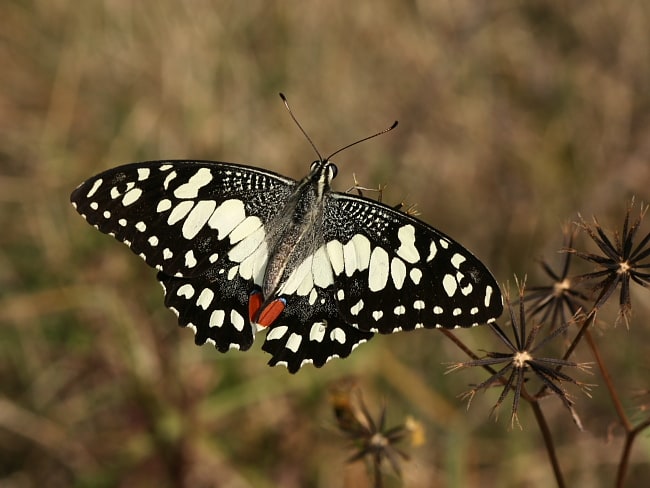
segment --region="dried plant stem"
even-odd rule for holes
[[[559,488],[563,488],[566,486],[560,466],[552,436],[542,410],[538,401],[533,401],[529,402],[532,408],[538,425],[543,437],[546,449],[554,474],[558,487]]]
[[[479,356],[477,355],[462,342],[452,331],[447,329],[441,328],[439,331],[449,339],[460,349],[472,359],[475,360],[479,359]],[[492,374],[495,371],[491,370]]]
[[[598,308],[594,307],[585,318],[577,334],[568,348],[563,357],[563,359],[568,360],[581,340],[583,336],[588,330],[595,320],[596,315]]]
[[[590,332],[586,330],[585,337],[586,341],[591,349],[607,389],[611,398],[620,421],[627,434],[634,428],[633,427],[625,412],[619,396],[615,388],[610,374],[603,360],[598,347]]]
[[[614,386],[612,378],[601,355],[597,345],[589,331],[585,332],[585,338],[591,349],[611,399],[620,421],[625,431],[625,437],[624,446],[618,466],[615,486],[618,488],[623,488],[626,477],[629,464],[629,460],[636,437],[643,430],[650,426],[650,418],[635,427],[630,421],[625,411],[618,393]]]
[[[373,463],[374,488],[383,488],[383,480],[381,471],[380,466],[380,461],[379,459],[375,459]]]
[[[638,434],[650,426],[650,419],[646,419],[634,428],[626,432],[626,437],[624,447],[618,467],[616,481],[616,488],[623,488],[629,463],[629,459],[632,449],[633,444]]]

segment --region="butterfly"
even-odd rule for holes
[[[250,349],[256,334],[267,331],[262,349],[271,354],[270,365],[284,364],[292,374],[309,362],[318,368],[334,357],[344,358],[375,335],[416,329],[469,327],[495,320],[503,311],[502,299],[497,282],[482,262],[453,239],[411,215],[361,195],[333,191],[330,184],[337,175],[337,167],[329,158],[318,157],[305,177],[297,181],[265,169],[226,162],[176,160],[140,162],[110,169],[83,182],[71,194],[71,204],[92,226],[122,242],[158,272],[156,277],[165,290],[165,305],[177,314],[179,325],[195,330],[195,344],[211,343],[221,352]]]

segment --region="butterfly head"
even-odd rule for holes
[[[338,173],[338,169],[335,163],[334,163],[328,159],[318,160],[312,162],[310,169],[310,176],[312,180],[317,181],[326,186],[328,186]]]

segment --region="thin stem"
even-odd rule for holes
[[[594,306],[585,319],[577,334],[568,348],[563,357],[564,360],[568,360],[582,338],[582,337],[595,320],[596,315],[598,308]]]
[[[627,432],[624,448],[622,453],[617,472],[616,483],[616,488],[623,488],[629,463],[629,459],[634,441],[638,434],[650,426],[650,419],[647,419],[631,430]]]
[[[597,345],[589,331],[586,331],[585,338],[592,352],[604,381],[620,421],[627,434],[633,429],[633,427],[626,414],[618,394],[615,388],[611,377],[603,360]]]
[[[538,401],[534,401],[530,403],[543,438],[548,456],[551,464],[558,487],[559,488],[565,488],[565,483],[560,466],[550,430]]]
[[[477,355],[462,342],[451,330],[441,328],[437,329],[455,344],[455,345],[471,358],[474,360],[478,360],[479,356]],[[491,372],[494,373],[494,371]]]
[[[379,460],[376,456],[373,460],[374,487],[375,488],[383,488],[383,480],[380,468],[380,458]]]

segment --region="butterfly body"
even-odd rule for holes
[[[249,349],[257,332],[267,330],[263,349],[272,355],[270,365],[285,364],[292,373],[308,362],[320,367],[333,357],[346,357],[353,349],[374,335],[424,327],[467,327],[494,320],[502,312],[502,300],[494,278],[480,261],[449,237],[413,217],[367,198],[332,191],[330,185],[338,170],[330,160],[314,161],[308,175],[299,182],[269,171],[242,165],[205,161],[157,161],[131,164],[109,170],[82,183],[70,196],[74,207],[91,225],[123,242],[155,269],[165,292],[165,305],[177,313],[180,325],[194,328],[196,344],[211,343],[220,351]]]

